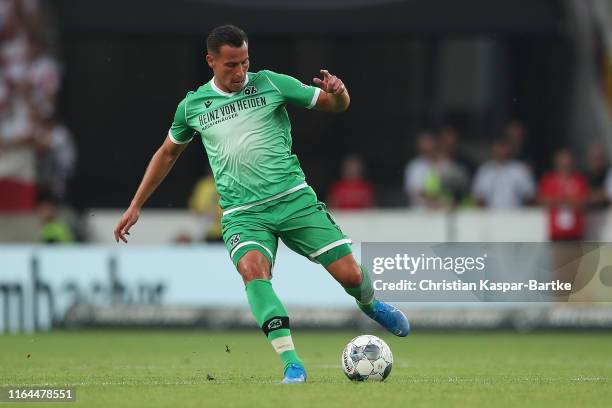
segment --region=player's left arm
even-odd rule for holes
[[[350,97],[347,88],[340,78],[331,74],[326,70],[321,70],[322,78],[313,78],[313,82],[321,89],[317,100],[314,106],[315,110],[330,112],[343,112],[347,110],[350,104]]]

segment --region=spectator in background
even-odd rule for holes
[[[16,89],[10,90],[9,101],[0,114],[0,211],[31,211],[35,209],[36,201],[36,177],[34,121],[32,110],[25,98]]]
[[[601,209],[606,207],[609,202],[606,192],[605,183],[609,165],[605,147],[600,144],[594,144],[589,147],[587,162],[587,169],[586,176],[589,192],[588,201],[588,207],[592,209]]]
[[[568,149],[561,149],[556,152],[554,158],[554,170],[544,175],[540,181],[539,190],[539,202],[548,208],[549,228],[550,239],[554,241],[577,240],[584,238],[585,216],[584,208],[588,195],[588,189],[587,182],[584,176],[574,170],[573,155]]]
[[[49,54],[44,49],[41,39],[34,35],[28,36],[28,59],[25,74],[25,82],[28,89],[28,94],[31,102],[42,117],[50,117],[55,114],[55,105],[61,82],[60,66],[58,62]]]
[[[404,191],[407,196],[409,204],[420,207],[426,207],[425,188],[428,175],[432,169],[437,147],[435,137],[433,133],[428,131],[423,131],[416,137],[417,156],[408,162],[405,168],[404,175]]]
[[[24,16],[16,2],[8,2],[4,1],[5,6],[2,12],[4,15],[0,35],[1,39],[0,44],[0,62],[4,76],[9,82],[12,85],[23,81],[28,63],[28,37],[29,31]],[[5,3],[9,3],[8,7]]]
[[[460,167],[470,175],[475,171],[475,165],[471,159],[461,152],[460,136],[457,130],[451,126],[448,125],[441,127],[438,133],[439,147],[440,152],[446,157]]]
[[[9,12],[9,11],[19,17],[21,25],[25,26],[30,30],[41,29],[40,25],[42,18],[40,11],[40,0],[0,0],[0,17],[4,15],[4,12]],[[2,23],[3,19],[0,19],[0,28]]]
[[[35,181],[35,157],[33,132],[30,108],[28,104],[24,85],[24,74],[27,63],[27,28],[19,10],[18,3],[3,1],[1,8],[2,18],[0,50],[0,79],[2,86],[0,108],[0,211],[31,211],[35,209],[36,192]]]
[[[74,173],[75,169],[77,153],[73,139],[68,129],[56,117],[41,118],[39,117],[36,124],[35,137],[38,151],[37,160],[37,176],[38,190],[45,193],[49,194],[60,202],[66,202],[67,196],[67,187],[68,181]]]
[[[216,189],[214,178],[209,168],[204,175],[197,181],[195,185],[188,203],[188,208],[196,214],[210,217],[212,224],[203,239],[208,242],[223,242],[221,220],[223,211],[219,205],[219,196]]]
[[[440,196],[443,200],[442,206],[447,207],[453,207],[459,204],[465,204],[469,194],[470,167],[469,160],[459,154],[459,134],[453,127],[445,126],[438,132],[438,140],[433,169],[430,175],[430,183],[437,178],[439,185],[438,187]]]
[[[511,158],[526,163],[527,165],[531,165],[529,156],[526,151],[525,145],[527,137],[527,129],[521,121],[517,120],[511,120],[506,126],[504,130],[504,137],[508,145],[509,153]]]
[[[43,178],[43,190],[49,190],[58,200],[65,197],[65,182],[74,162],[74,147],[65,128],[49,118],[55,113],[56,99],[60,83],[59,65],[45,50],[40,39],[44,28],[38,0],[0,0],[0,211],[30,211],[35,209],[37,192],[36,183],[36,169]],[[37,166],[37,150],[44,160],[41,166]]]
[[[405,172],[404,187],[412,204],[430,209],[452,208],[466,196],[469,190],[469,175],[467,169],[456,161],[454,157],[457,147],[457,135],[450,127],[444,134],[440,134],[437,138],[434,134],[427,132],[420,134],[417,139],[417,148],[420,154],[408,163]]]
[[[42,243],[51,244],[68,244],[74,242],[74,237],[71,229],[68,224],[59,217],[56,202],[51,198],[44,198],[39,202],[38,209],[39,215],[41,222],[40,239]]]
[[[473,182],[472,193],[478,204],[493,209],[507,209],[520,207],[532,201],[535,195],[535,184],[527,165],[511,158],[511,148],[505,139],[496,142],[493,146],[493,159],[484,163],[478,168]]]
[[[341,179],[335,182],[332,186],[327,201],[330,207],[335,209],[350,210],[366,209],[375,206],[375,195],[373,185],[368,181],[364,179],[364,165],[362,159],[356,155],[349,155],[344,160],[342,164],[341,175]]]

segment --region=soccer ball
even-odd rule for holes
[[[343,371],[350,380],[359,381],[382,381],[388,377],[391,371],[393,363],[393,357],[390,348],[384,341],[377,337],[372,335],[361,335],[351,340],[344,349],[341,356],[341,363]]]

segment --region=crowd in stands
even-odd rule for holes
[[[0,213],[13,213],[38,211],[41,219],[41,240],[47,242],[59,241],[63,242],[72,240],[71,232],[56,216],[58,205],[66,205],[68,198],[68,182],[74,171],[76,159],[76,149],[71,134],[59,118],[57,104],[61,83],[62,67],[50,51],[54,27],[48,23],[40,0],[0,0]]]
[[[30,211],[36,208],[41,201],[63,203],[68,198],[67,183],[74,170],[76,158],[76,149],[69,131],[58,118],[57,101],[61,83],[61,67],[50,51],[51,28],[47,22],[38,0],[0,0],[0,197],[0,211],[9,212]]]
[[[527,131],[520,121],[512,121],[506,127],[502,137],[492,143],[489,158],[478,164],[460,149],[459,134],[454,128],[446,126],[436,132],[424,131],[416,136],[416,155],[406,163],[404,174],[403,187],[408,205],[417,208],[433,210],[478,207],[499,210],[505,210],[531,206],[542,206],[548,208],[549,234],[552,240],[570,240],[581,239],[584,235],[586,210],[606,208],[612,201],[612,172],[604,146],[594,145],[590,147],[584,170],[578,169],[575,164],[575,155],[570,149],[560,147],[554,153],[552,168],[545,172],[537,179],[534,174],[533,165],[525,149]],[[374,186],[364,178],[364,164],[357,156],[348,156],[344,163],[341,179],[333,184],[327,201],[332,208],[347,210],[371,208],[376,202]]]

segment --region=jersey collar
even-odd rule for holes
[[[216,85],[213,77],[210,81],[211,87],[214,91],[223,96],[230,97],[236,95],[236,94],[241,91],[233,92],[229,93],[222,90],[217,86]],[[244,89],[249,80],[249,75],[247,72],[246,77],[243,86]]]

